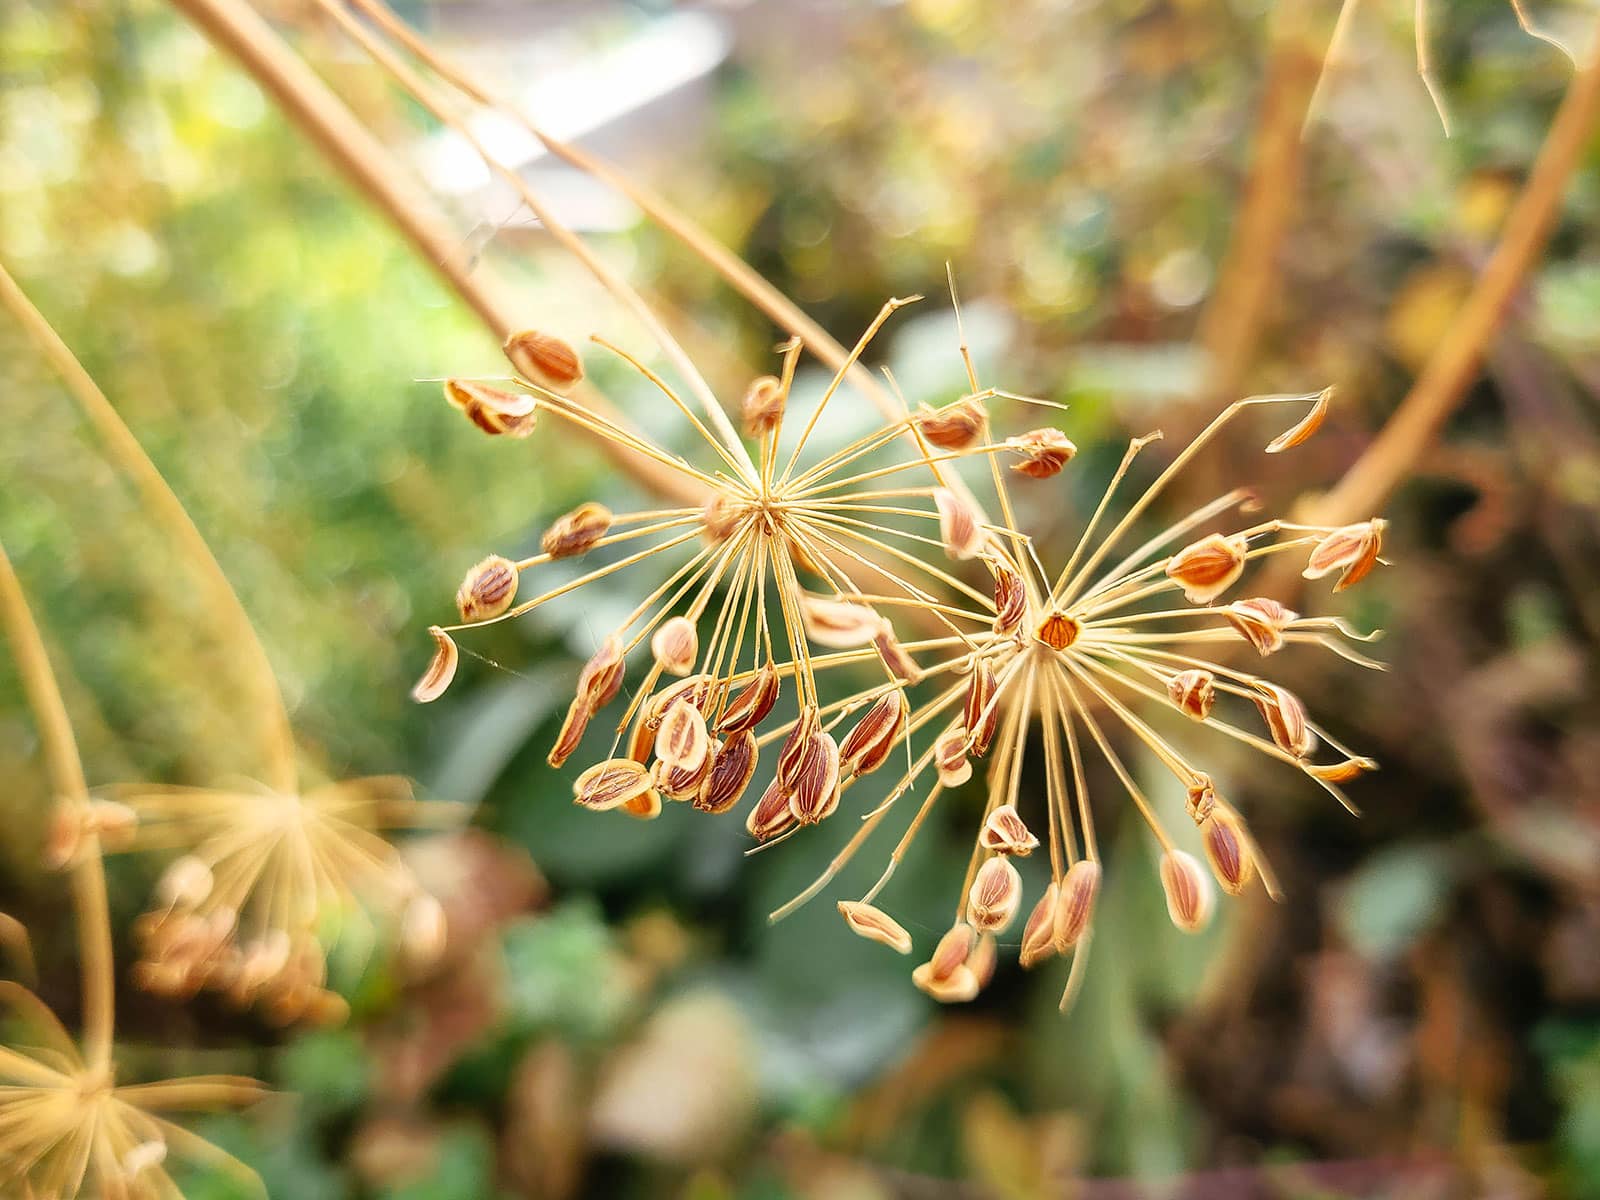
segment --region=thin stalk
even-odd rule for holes
[[[1566,188],[1588,145],[1600,113],[1600,29],[1597,25],[1587,60],[1571,81],[1526,182],[1504,224],[1498,243],[1478,276],[1476,284],[1405,399],[1371,445],[1334,488],[1312,504],[1310,522],[1336,526],[1357,520],[1377,510],[1430,446],[1476,376],[1490,342],[1502,324],[1524,278],[1540,259],[1558,218]]]
[[[7,271],[0,264],[0,300],[60,376],[105,443],[113,460],[141,491],[147,504],[171,531],[191,561],[209,594],[209,608],[220,615],[227,633],[245,662],[251,696],[248,706],[263,724],[261,734],[267,784],[281,794],[291,794],[297,789],[296,754],[288,713],[273,669],[247,613],[219,563],[178,497],[100,388]]]
[[[38,723],[47,765],[58,802],[83,803],[87,798],[87,787],[70,722],[40,633],[8,556],[0,544],[0,611],[28,700]],[[84,1014],[85,1059],[92,1072],[110,1067],[114,1026],[114,978],[110,918],[103,863],[97,837],[81,850],[71,877],[78,938]]]
[[[220,50],[234,59],[276,102],[285,117],[320,150],[331,165],[396,228],[418,254],[474,313],[499,342],[528,324],[511,298],[470,255],[461,236],[390,151],[244,0],[172,0],[173,4]],[[644,486],[678,503],[704,503],[704,491],[677,473],[642,458],[627,447],[593,430],[593,444]],[[576,390],[588,408],[619,426],[627,425],[614,406],[586,382]]]

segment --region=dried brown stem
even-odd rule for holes
[[[244,0],[171,0],[221,50],[233,57],[275,100],[285,115],[311,140],[341,174],[384,215],[500,341],[530,323],[518,317],[511,298],[474,266],[460,235],[387,148],[360,121],[339,98]],[[591,440],[639,482],[660,495],[681,503],[697,503],[706,498],[678,473],[644,459],[610,439],[592,436]],[[586,383],[577,394],[586,406],[618,424],[622,422],[613,405]]]
[[[1336,526],[1363,518],[1378,510],[1432,443],[1478,373],[1481,362],[1525,276],[1537,265],[1558,218],[1566,189],[1600,118],[1600,36],[1584,65],[1574,76],[1551,125],[1529,177],[1506,220],[1498,242],[1472,290],[1405,399],[1371,445],[1335,487],[1312,504],[1306,521]]]
[[[179,499],[117,411],[72,352],[7,271],[0,264],[0,305],[10,312],[58,374],[103,441],[112,459],[140,490],[147,505],[172,532],[193,563],[208,593],[208,607],[224,621],[228,636],[245,661],[252,695],[248,705],[262,723],[261,733],[266,782],[281,793],[296,791],[295,748],[289,718],[274,671],[249,617],[220,564]]]
[[[8,556],[0,544],[0,621],[5,627],[28,700],[37,720],[49,772],[58,802],[83,803],[88,793],[72,728],[40,634]],[[90,1068],[106,1068],[111,1060],[114,1019],[114,971],[109,910],[102,857],[97,843],[86,848],[73,870],[72,883],[82,979],[85,1035],[85,1057]]]

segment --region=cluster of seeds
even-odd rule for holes
[[[1281,684],[1218,660],[1217,649],[1248,644],[1263,658],[1305,642],[1376,668],[1352,643],[1368,639],[1337,618],[1303,616],[1264,594],[1228,600],[1255,560],[1299,551],[1307,580],[1336,575],[1335,592],[1360,582],[1381,560],[1383,521],[1327,529],[1274,519],[1227,527],[1232,516],[1255,511],[1254,494],[1238,487],[1115,556],[1177,474],[1226,426],[1257,407],[1299,407],[1301,418],[1266,447],[1274,455],[1298,447],[1324,423],[1332,393],[1251,398],[1230,406],[1169,462],[1113,523],[1108,514],[1119,486],[1158,434],[1133,440],[1060,572],[1046,572],[1033,540],[1017,526],[1007,478],[1046,482],[1066,469],[1076,450],[1060,429],[1043,428],[1003,440],[991,437],[988,401],[964,350],[971,392],[954,403],[906,414],[805,467],[798,466],[820,416],[879,325],[902,301],[890,301],[825,391],[785,457],[778,452],[800,345],[784,345],[781,373],[756,379],[742,399],[743,440],[716,405],[701,419],[654,374],[646,372],[719,459],[705,472],[626,429],[613,436],[705,489],[704,505],[616,515],[591,502],[557,520],[531,559],[487,558],[470,572],[457,595],[462,624],[431,629],[438,650],[414,696],[430,701],[446,689],[459,663],[453,633],[512,617],[646,561],[664,576],[586,662],[549,761],[562,766],[622,688],[630,654],[647,646],[649,664],[612,730],[611,748],[575,777],[577,804],[649,819],[671,800],[721,814],[747,798],[745,829],[763,847],[832,817],[856,782],[903,756],[904,772],[812,885],[772,915],[777,919],[820,893],[909,794],[923,795],[875,886],[838,907],[854,932],[909,954],[911,935],[875,902],[943,793],[967,785],[982,762],[988,799],[952,925],[912,980],[940,1001],[970,1000],[993,973],[999,943],[1026,909],[1020,859],[1048,844],[1050,879],[1023,921],[1019,954],[1024,967],[1071,952],[1070,998],[1085,965],[1102,870],[1088,793],[1088,757],[1102,758],[1159,843],[1158,875],[1174,925],[1193,932],[1210,920],[1214,881],[1232,895],[1259,878],[1274,896],[1278,888],[1242,817],[1160,724],[1173,718],[1203,726],[1305,774],[1349,806],[1340,787],[1376,765],[1338,743]],[[564,381],[544,371],[515,391],[451,380],[445,394],[485,431],[523,436],[542,413],[595,430],[604,422],[561,389],[582,374],[572,353]],[[1116,746],[1108,722],[1143,744],[1183,790],[1209,871],[1168,832]],[[514,602],[523,571],[615,546],[606,563],[521,603]],[[985,461],[998,520],[987,515],[957,466]],[[1023,795],[1023,759],[1043,743],[1044,795]],[[515,427],[494,429],[483,413],[514,414]],[[763,788],[753,787],[766,750],[772,765]],[[844,694],[823,696],[822,684],[843,678]],[[897,623],[920,634],[902,641]],[[1037,808],[1036,834],[1023,817]]]
[[[125,843],[132,849],[184,849],[158,880],[154,906],[136,922],[133,933],[141,954],[133,975],[141,987],[170,998],[186,999],[205,989],[242,1008],[254,1006],[272,1023],[338,1023],[348,1011],[343,998],[326,987],[325,960],[328,942],[342,935],[372,940],[368,907],[390,914],[399,927],[399,948],[408,965],[420,968],[432,962],[444,948],[444,917],[438,902],[421,890],[405,863],[378,831],[435,818],[441,806],[416,803],[406,780],[395,777],[373,777],[324,786],[300,796],[204,789],[128,787],[119,802],[97,802],[130,814]]]

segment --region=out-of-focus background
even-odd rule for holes
[[[1137,825],[1102,786],[1102,833],[1123,859],[1102,900],[1096,962],[1075,1012],[1056,1014],[1064,967],[1021,973],[1010,960],[976,1004],[942,1009],[910,986],[906,960],[850,936],[826,899],[773,928],[764,915],[820,868],[832,845],[802,838],[749,860],[741,822],[674,809],[651,824],[580,812],[543,758],[594,630],[531,617],[484,633],[445,700],[419,709],[406,696],[464,570],[489,551],[525,552],[554,515],[589,497],[626,509],[641,497],[588,447],[483,439],[439,399],[439,376],[504,374],[494,340],[243,73],[157,0],[10,0],[0,8],[0,254],[112,398],[194,514],[255,619],[287,691],[306,756],[333,776],[404,771],[429,795],[476,806],[469,830],[406,841],[415,869],[444,899],[455,934],[446,971],[415,984],[374,963],[333,963],[355,1013],[347,1028],[286,1035],[210,1001],[168,1005],[119,986],[121,1038],[134,1069],[252,1071],[284,1092],[252,1113],[198,1126],[260,1170],[274,1198],[722,1198],[1595,1196],[1600,1193],[1600,740],[1594,675],[1600,626],[1600,161],[1590,141],[1543,261],[1529,274],[1466,402],[1387,507],[1392,565],[1350,597],[1314,603],[1386,630],[1387,674],[1287,658],[1284,680],[1384,767],[1357,787],[1358,821],[1313,788],[1231,767],[1232,792],[1285,879],[1285,903],[1231,902],[1198,940],[1169,928]],[[943,278],[954,265],[983,382],[1060,402],[1081,457],[1022,514],[1043,544],[1069,543],[1130,433],[1191,434],[1236,395],[1337,385],[1341,402],[1321,437],[1287,460],[1262,460],[1259,430],[1223,439],[1193,485],[1254,481],[1279,511],[1340,477],[1439,347],[1533,161],[1572,67],[1491,0],[1432,5],[1430,39],[1455,130],[1448,140],[1414,70],[1410,4],[1364,5],[1289,177],[1266,184],[1289,208],[1258,330],[1248,341],[1218,300],[1262,108],[1317,70],[1281,23],[1326,30],[1337,6],[1216,0],[631,3],[437,0],[402,10],[475,71],[691,211],[848,344],[890,294],[927,293],[873,347],[914,401],[943,402],[965,390]],[[46,629],[94,784],[147,777],[200,783],[241,771],[238,671],[187,567],[17,330],[0,321],[0,528]],[[309,3],[278,0],[262,9],[443,202],[474,256],[512,286],[528,322],[572,338],[644,339],[466,152],[401,102]],[[514,143],[497,143],[673,325],[724,395],[771,366],[777,331],[621,198]],[[71,1017],[76,984],[61,880],[38,867],[48,786],[9,660],[0,664],[0,907],[25,918],[40,946],[44,996]],[[896,882],[896,907],[922,940],[946,918],[979,800],[947,805]],[[125,931],[160,862],[113,862],[113,903]],[[660,429],[667,421],[647,387],[590,359],[624,409]],[[1593,5],[1555,2],[1534,15],[1581,54]],[[187,1176],[188,1197],[232,1196],[224,1180]],[[855,895],[879,870],[871,854],[835,895]],[[600,585],[594,624],[633,593]],[[1001,403],[1002,427],[1040,423]]]

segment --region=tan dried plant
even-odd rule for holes
[[[251,1169],[168,1118],[170,1114],[234,1108],[254,1102],[263,1092],[255,1081],[235,1076],[203,1076],[138,1083],[119,1083],[114,1046],[115,969],[102,852],[127,836],[129,816],[120,806],[91,798],[68,717],[38,630],[8,556],[0,546],[0,614],[30,706],[36,714],[56,802],[84,815],[70,877],[82,994],[83,1035],[76,1041],[41,999],[17,983],[0,981],[0,1005],[14,1025],[28,1029],[27,1043],[0,1044],[0,1190],[6,1195],[55,1200],[91,1192],[108,1200],[181,1200],[181,1193],[166,1169],[168,1155],[230,1172],[255,1194],[266,1195]],[[10,945],[25,952],[26,934],[14,920],[6,919]]]
[[[318,786],[304,783],[288,713],[270,662],[231,584],[184,508],[105,395],[9,274],[0,266],[0,301],[61,377],[115,460],[185,552],[214,612],[224,623],[232,652],[250,689],[245,707],[258,720],[262,780],[223,787],[128,785],[107,788],[95,801],[71,792],[58,797],[45,860],[57,869],[71,869],[105,849],[177,853],[157,885],[155,903],[134,927],[141,954],[134,978],[158,994],[183,999],[203,989],[221,993],[242,1007],[255,1005],[274,1022],[340,1021],[347,1010],[342,998],[326,986],[325,949],[344,932],[370,946],[375,930],[369,909],[384,911],[398,928],[406,960],[420,967],[439,953],[445,935],[439,904],[422,891],[398,854],[380,835],[385,829],[432,824],[459,815],[453,805],[417,802],[406,780],[386,775]]]
[[[403,89],[479,151],[548,230],[643,320],[700,401],[699,415],[643,364],[614,348],[660,389],[722,465],[700,471],[562,394],[582,372],[577,355],[543,335],[515,335],[506,347],[524,382],[514,391],[462,379],[446,384],[447,397],[486,433],[528,437],[542,414],[627,444],[650,464],[692,474],[707,503],[617,516],[592,501],[554,522],[533,558],[488,557],[469,573],[457,596],[462,625],[433,628],[437,653],[414,694],[430,701],[449,685],[459,660],[452,634],[471,624],[507,619],[691,543],[688,563],[652,590],[586,663],[550,761],[563,765],[600,709],[620,694],[627,655],[648,643],[652,665],[614,728],[609,753],[575,778],[577,803],[651,818],[671,799],[721,813],[750,790],[762,749],[777,746],[777,763],[745,818],[749,833],[765,846],[836,813],[843,792],[903,749],[908,770],[819,879],[774,918],[815,896],[924,777],[936,777],[878,884],[861,900],[839,905],[852,929],[908,953],[911,935],[873,903],[944,789],[963,784],[993,744],[987,809],[952,929],[913,980],[943,1000],[970,999],[994,969],[996,937],[1020,912],[1020,875],[1010,861],[1039,844],[1019,812],[1024,751],[1036,735],[1044,742],[1052,880],[1021,938],[1024,963],[1077,948],[1064,1006],[1080,980],[1100,873],[1083,758],[1091,745],[1106,759],[1163,849],[1159,874],[1175,924],[1197,930],[1210,915],[1209,879],[1164,829],[1108,736],[1106,722],[1127,727],[1184,786],[1212,872],[1233,893],[1258,874],[1277,891],[1241,819],[1198,768],[1140,713],[1153,702],[1304,772],[1347,803],[1340,786],[1374,765],[1312,723],[1293,694],[1263,677],[1213,661],[1217,645],[1248,643],[1264,655],[1306,641],[1377,667],[1348,643],[1362,638],[1337,618],[1304,618],[1265,596],[1214,605],[1257,558],[1305,551],[1307,578],[1340,571],[1337,589],[1359,581],[1379,561],[1382,521],[1334,529],[1271,520],[1177,544],[1251,501],[1242,489],[1200,508],[1107,568],[1107,559],[1190,460],[1243,410],[1300,402],[1308,413],[1268,450],[1292,449],[1321,425],[1331,396],[1258,397],[1230,406],[1165,469],[1107,534],[1098,533],[1118,485],[1149,438],[1135,440],[1063,570],[1050,576],[1017,524],[997,455],[1015,452],[1014,473],[1047,480],[1065,468],[1075,450],[1064,432],[1045,428],[996,443],[984,403],[1001,393],[980,387],[963,344],[970,392],[956,403],[910,416],[896,396],[879,431],[793,474],[820,412],[846,380],[865,391],[856,361],[895,300],[847,355],[778,292],[664,201],[578,148],[560,142],[437,53],[378,0],[351,0],[372,25],[361,24],[339,0],[317,2]],[[525,181],[487,153],[454,101],[403,59],[399,45],[466,100],[515,119],[559,157],[622,191],[791,333],[780,374],[756,379],[740,406],[755,456],[733,435],[724,408],[644,302],[552,217]],[[801,344],[836,373],[781,471],[776,445]],[[636,540],[647,543],[517,605],[520,574],[559,558]],[[856,460],[893,447],[908,432],[918,450],[871,475],[931,469],[933,481],[864,491]],[[961,457],[987,457],[1000,521],[990,523],[954,468]],[[824,700],[817,677],[875,660],[888,678]],[[945,635],[901,644],[888,617],[941,626]],[[798,690],[792,715],[758,733],[788,678]],[[519,336],[552,353],[559,369],[518,360]],[[968,559],[985,567],[990,587],[981,589],[959,573]],[[937,538],[887,522],[936,521]],[[939,690],[919,704],[908,689],[925,681]],[[1319,739],[1334,751],[1333,762],[1311,758]],[[781,637],[772,639],[768,603],[778,607]],[[929,562],[938,549],[958,565]]]
[[[1158,433],[1133,440],[1061,570],[1048,573],[1030,547],[1010,560],[989,557],[995,592],[978,606],[948,605],[941,610],[965,632],[966,641],[923,668],[957,680],[879,743],[871,736],[871,712],[852,729],[845,742],[870,741],[887,757],[904,740],[911,765],[814,882],[772,916],[778,920],[823,891],[909,793],[926,788],[879,880],[859,899],[838,905],[853,931],[908,954],[910,934],[875,903],[943,794],[973,777],[975,761],[986,759],[986,801],[950,930],[912,978],[927,993],[947,1002],[972,999],[993,971],[997,942],[1026,911],[1018,946],[1025,968],[1067,951],[1075,955],[1062,1007],[1081,985],[1102,873],[1089,786],[1092,759],[1102,758],[1160,847],[1159,874],[1173,924],[1190,933],[1206,926],[1212,912],[1212,882],[1236,896],[1257,878],[1276,899],[1279,887],[1244,821],[1171,726],[1196,725],[1306,775],[1353,811],[1342,786],[1376,767],[1310,717],[1300,699],[1267,675],[1227,663],[1231,648],[1249,644],[1263,660],[1287,646],[1312,645],[1367,668],[1381,667],[1351,644],[1370,639],[1337,617],[1306,617],[1240,587],[1253,562],[1281,555],[1303,555],[1308,580],[1337,573],[1335,592],[1361,581],[1380,561],[1383,520],[1330,529],[1274,519],[1240,520],[1257,506],[1249,489],[1232,489],[1122,552],[1143,516],[1202,449],[1243,413],[1259,407],[1304,406],[1305,417],[1267,446],[1269,454],[1289,450],[1311,436],[1327,414],[1330,392],[1313,395],[1255,397],[1230,405],[1174,457],[1113,524],[1107,520],[1119,486]],[[1209,876],[1181,837],[1168,830],[1117,742],[1132,736],[1183,790]],[[1042,844],[1049,846],[1050,881],[1028,907],[1016,862]],[[1025,761],[1042,742],[1044,790],[1025,784]]]

